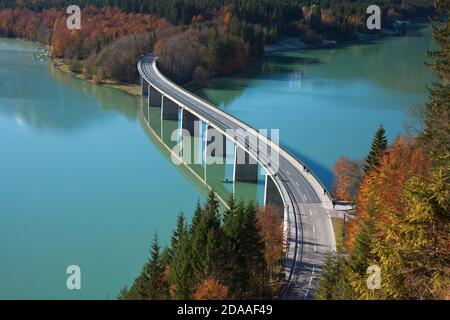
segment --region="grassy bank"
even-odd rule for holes
[[[88,83],[99,85],[110,88],[122,91],[133,96],[141,96],[141,86],[136,84],[122,83],[111,80],[105,80],[101,82],[95,82],[91,79],[87,79],[80,73],[76,73],[71,71],[68,65],[60,61],[53,60],[52,62],[55,67],[61,71],[67,74],[72,75],[76,78],[80,80],[90,82]]]
[[[334,233],[336,242],[336,249],[339,251],[343,249],[344,226],[344,222],[343,219],[333,217],[331,219]]]

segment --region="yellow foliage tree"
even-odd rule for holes
[[[228,288],[220,283],[214,279],[205,279],[199,286],[193,296],[193,300],[225,300],[228,295]]]

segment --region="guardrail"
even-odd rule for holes
[[[189,92],[176,84],[162,74],[158,69],[156,63],[157,57],[150,53],[138,62],[138,68],[141,75],[145,74],[142,69],[141,64],[142,61],[150,62],[153,71],[165,84],[182,93],[202,105],[206,108],[220,115],[242,129],[246,130],[254,135],[272,149],[277,152],[295,168],[305,179],[312,187],[318,198],[323,206],[332,206],[332,200],[328,192],[323,192],[327,188],[314,173],[310,170],[305,174],[306,165],[289,152],[273,142],[246,123],[237,119],[203,99]],[[289,291],[296,266],[297,257],[300,251],[298,241],[300,235],[303,240],[303,229],[301,219],[301,215],[296,211],[297,201],[294,194],[288,185],[284,183],[282,174],[275,175],[272,169],[268,165],[264,163],[263,159],[258,159],[261,164],[273,178],[276,185],[280,192],[284,204],[285,222],[285,230],[288,229],[285,233],[285,239],[295,239],[295,242],[287,241],[288,246],[294,245],[293,252],[292,265],[286,282],[279,291],[279,297],[285,298]],[[202,116],[219,129],[225,132],[227,128],[210,118],[210,115],[205,114],[200,110],[199,112]],[[183,103],[169,94],[164,93],[176,102],[183,106]],[[244,140],[243,148],[248,150],[250,156],[252,152],[251,147],[247,147]],[[237,144],[241,144],[236,137],[233,139]],[[290,251],[289,247],[285,254],[287,255]],[[294,228],[296,234],[291,234]],[[295,225],[291,229],[291,223]],[[299,223],[301,233],[299,235]],[[187,105],[183,107],[190,109]],[[162,92],[162,88],[157,89]],[[156,87],[158,85],[152,84]]]
[[[165,83],[182,92],[189,97],[213,111],[216,112],[225,118],[248,131],[252,133],[274,150],[279,152],[287,161],[297,169],[313,188],[316,194],[320,200],[323,206],[332,207],[332,200],[328,192],[325,193],[326,187],[317,176],[314,172],[310,171],[306,175],[302,172],[307,166],[300,160],[283,148],[275,144],[266,137],[258,132],[248,124],[232,116],[203,99],[191,93],[164,76],[158,69],[156,64],[157,58],[152,54],[151,54],[144,57],[144,59],[148,58],[149,63],[151,61],[153,70]],[[140,61],[138,67],[140,69]]]

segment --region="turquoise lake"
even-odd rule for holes
[[[248,71],[234,76],[214,79],[207,88],[196,93],[213,102],[231,114],[258,129],[279,129],[280,143],[305,162],[321,179],[330,188],[332,184],[331,168],[338,158],[344,155],[356,160],[363,159],[369,151],[373,136],[379,125],[384,125],[390,142],[400,134],[406,134],[405,127],[412,119],[410,114],[413,109],[424,104],[427,99],[427,84],[432,81],[431,70],[423,63],[427,60],[426,51],[432,48],[433,42],[429,25],[416,25],[404,36],[387,38],[369,43],[333,49],[295,51],[279,53],[254,62]]]
[[[118,91],[83,82],[54,69],[48,60],[32,60],[33,54],[38,46],[26,41],[0,39],[0,299],[115,299],[121,287],[131,284],[146,260],[153,233],[157,232],[163,245],[169,241],[178,213],[183,210],[189,218],[196,200],[203,199],[204,190],[183,170],[174,166],[158,145],[144,129],[140,117],[140,100]],[[280,129],[280,143],[303,160],[330,186],[332,165],[342,154],[360,160],[366,155],[376,128],[383,123],[390,141],[405,131],[411,109],[421,105],[428,99],[426,86],[431,80],[431,72],[425,64],[427,50],[432,47],[431,30],[423,26],[411,30],[406,36],[389,38],[374,42],[333,49],[294,51],[275,54],[253,62],[248,71],[233,76],[213,79],[208,88],[197,92],[233,115],[257,128]],[[81,266],[82,290],[69,291],[66,287],[66,267],[73,264]]]

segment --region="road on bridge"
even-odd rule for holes
[[[337,250],[330,215],[332,208],[330,198],[319,181],[309,170],[305,170],[303,165],[284,150],[280,148],[279,169],[272,177],[282,192],[285,205],[285,212],[287,224],[287,242],[288,246],[283,264],[286,278],[278,297],[282,299],[312,299],[327,253]],[[217,129],[239,129],[252,131],[255,135],[259,135],[255,130],[209,103],[199,98],[175,84],[161,74],[157,67],[157,57],[152,54],[148,54],[139,61],[138,68],[141,77],[165,96],[199,117]],[[260,158],[264,167],[264,162],[269,163],[269,159],[261,159],[256,146],[245,144],[245,136],[237,136],[235,142],[239,144],[256,158]],[[267,142],[267,147],[270,151],[274,146]]]

